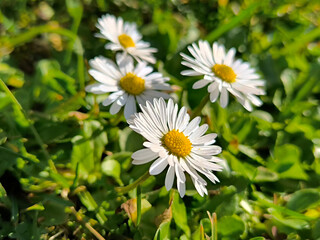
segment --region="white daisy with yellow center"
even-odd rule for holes
[[[182,64],[192,69],[193,70],[186,70],[181,72],[182,75],[191,76],[204,76],[202,79],[194,83],[193,88],[198,89],[204,87],[209,84],[208,91],[210,94],[210,101],[215,102],[220,97],[220,105],[224,108],[227,106],[229,101],[228,92],[234,95],[239,102],[249,111],[252,111],[252,105],[261,106],[263,102],[255,95],[264,95],[265,93],[261,87],[265,86],[265,81],[260,79],[260,75],[256,74],[254,69],[250,68],[249,64],[240,60],[235,60],[235,49],[233,48],[226,52],[225,47],[214,42],[211,48],[208,42],[200,40],[198,45],[194,43],[187,48],[194,58],[182,53],[180,54],[183,58]]]
[[[115,18],[117,17],[107,14],[98,19],[97,27],[101,32],[95,36],[106,39],[110,41],[110,43],[106,44],[105,48],[114,51],[122,51],[126,54],[130,54],[132,56],[138,61],[146,61],[154,64],[156,60],[151,54],[157,52],[156,48],[151,48],[149,43],[142,41],[142,36],[138,31],[135,23],[124,22],[121,17]]]
[[[139,62],[135,68],[134,66],[133,59],[129,56],[124,57],[120,54],[116,54],[116,58],[117,64],[110,60],[101,56],[95,58],[89,62],[92,69],[89,70],[89,74],[99,82],[86,87],[86,91],[97,94],[112,93],[101,103],[105,106],[111,105],[110,112],[112,114],[116,114],[124,105],[124,115],[127,120],[131,115],[137,111],[136,106],[136,102],[144,106],[147,100],[151,101],[155,98],[162,97],[166,99],[170,97],[168,93],[157,91],[160,90],[172,91],[170,85],[166,83],[169,79],[165,77],[160,73],[156,72],[151,72],[154,70],[144,62]]]
[[[178,112],[178,105],[173,103],[172,99],[169,99],[167,106],[164,100],[160,99],[154,99],[152,103],[148,101],[145,106],[141,106],[142,112],[137,113],[128,120],[129,126],[135,131],[143,136],[147,141],[143,144],[146,148],[139,150],[132,154],[133,163],[138,165],[147,163],[153,161],[149,171],[151,175],[156,175],[162,172],[168,167],[165,180],[165,186],[167,190],[171,190],[176,175],[177,187],[181,197],[185,196],[186,186],[186,178],[185,173],[189,174],[193,182],[195,187],[201,196],[208,193],[206,187],[207,183],[199,173],[205,176],[214,183],[220,181],[211,171],[221,171],[222,167],[218,163],[223,161],[214,155],[221,153],[221,148],[213,144],[217,135],[214,133],[204,135],[208,129],[208,124],[199,125],[201,120],[199,116],[189,122],[190,118],[184,106]]]

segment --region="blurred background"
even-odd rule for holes
[[[320,104],[320,2],[316,0],[215,1],[205,0],[138,1],[132,0],[68,0],[64,1],[12,0],[0,0],[0,235],[1,239],[207,239],[255,239],[320,239]],[[94,81],[88,74],[88,60],[100,55],[114,59],[114,54],[104,48],[106,41],[95,37],[97,19],[107,13],[121,17],[126,21],[135,22],[143,35],[143,39],[157,49],[155,69],[168,77],[175,90],[174,95],[180,106],[187,106],[191,113],[207,93],[206,89],[193,90],[192,86],[197,78],[180,76],[183,69],[179,52],[187,52],[186,47],[193,42],[202,39],[223,44],[229,49],[233,46],[237,51],[236,57],[249,62],[266,81],[266,96],[261,97],[265,105],[249,113],[233,99],[227,108],[223,109],[217,104],[208,103],[202,112],[203,123],[209,123],[209,132],[218,132],[218,143],[224,150],[221,156],[225,161],[224,171],[217,174],[221,184],[208,184],[209,195],[202,198],[198,195],[189,178],[186,196],[181,200],[176,191],[166,192],[164,185],[165,174],[148,178],[141,186],[140,191],[132,190],[127,193],[116,191],[115,187],[125,186],[133,182],[146,172],[150,165],[131,166],[131,153],[142,147],[143,139],[129,129],[125,119],[110,115],[107,108],[100,104],[105,97],[85,93],[84,87]],[[208,218],[207,211],[216,213],[216,218]]]

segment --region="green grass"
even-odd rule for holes
[[[320,4],[317,0],[267,1],[194,1],[136,1],[71,0],[61,1],[1,0],[0,5],[0,239],[9,239],[205,239],[220,240],[250,239],[254,240],[271,239],[320,239],[320,110],[319,106],[320,88],[320,30]],[[106,41],[93,37],[98,31],[95,26],[97,19],[106,13],[121,16],[127,21],[136,22],[146,41],[159,50],[154,68],[171,79],[180,107],[185,106],[195,115],[202,115],[202,123],[209,123],[209,131],[218,133],[217,143],[224,150],[220,156],[225,162],[225,170],[216,174],[221,183],[208,185],[209,195],[201,198],[188,178],[186,195],[182,200],[176,190],[166,191],[164,185],[165,173],[150,177],[146,174],[149,165],[131,165],[131,153],[142,148],[143,138],[131,130],[122,115],[113,116],[100,104],[104,97],[85,93],[83,87],[94,81],[88,74],[88,61],[96,56],[114,57],[113,52],[103,49]],[[253,65],[266,81],[266,95],[261,97],[264,105],[249,113],[233,98],[225,110],[216,103],[205,104],[206,90],[193,90],[192,85],[197,78],[180,76],[183,69],[179,52],[186,52],[186,46],[199,39],[220,42],[228,48],[235,47],[239,58]]]

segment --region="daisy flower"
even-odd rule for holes
[[[220,181],[211,171],[221,171],[222,167],[216,163],[223,161],[214,155],[221,153],[221,148],[213,144],[217,135],[214,133],[204,135],[208,128],[207,123],[199,127],[200,117],[196,117],[189,123],[190,118],[185,107],[182,107],[178,113],[178,105],[173,103],[172,99],[169,99],[167,106],[164,100],[161,98],[153,100],[153,104],[147,100],[146,106],[141,106],[142,112],[137,113],[128,120],[129,126],[135,131],[143,136],[147,141],[142,144],[146,147],[137,151],[132,154],[133,164],[139,165],[153,161],[148,172],[152,175],[156,175],[162,172],[168,167],[165,180],[165,186],[167,190],[171,189],[174,183],[175,175],[177,180],[177,188],[181,197],[185,196],[186,186],[186,177],[185,173],[189,174],[198,193],[202,196],[207,193],[206,187],[207,183],[199,173],[205,176],[214,183]]]
[[[143,60],[154,64],[156,61],[152,54],[153,53],[158,51],[154,48],[150,48],[150,44],[141,40],[142,38],[141,34],[138,32],[136,24],[132,23],[124,22],[121,17],[115,18],[117,17],[107,14],[98,19],[96,26],[101,32],[95,36],[111,41],[110,43],[106,44],[105,48],[114,51],[122,51],[126,54],[130,54],[132,56],[138,61]]]
[[[238,101],[242,104],[245,109],[252,112],[252,105],[261,106],[263,102],[255,95],[263,95],[266,93],[260,87],[264,86],[265,83],[255,71],[249,64],[240,60],[235,60],[236,50],[233,48],[226,52],[225,47],[214,42],[211,48],[208,42],[200,40],[198,45],[194,43],[187,48],[194,58],[182,53],[180,54],[183,58],[182,64],[192,69],[193,70],[186,70],[181,72],[182,75],[191,76],[199,76],[204,75],[204,78],[194,83],[193,89],[198,89],[204,87],[209,84],[208,89],[211,102],[215,102],[220,97],[220,104],[224,109],[227,105],[229,100],[229,96],[228,92],[235,96]]]
[[[135,68],[134,66],[133,59],[129,56],[124,57],[117,53],[116,58],[116,63],[101,56],[95,58],[89,62],[92,69],[89,70],[89,74],[99,82],[86,87],[86,91],[98,94],[112,93],[101,103],[105,106],[111,105],[110,112],[112,114],[116,114],[124,105],[124,115],[127,120],[131,115],[137,111],[136,106],[136,101],[143,106],[147,100],[152,101],[152,99],[162,97],[167,99],[170,97],[167,93],[156,91],[159,90],[172,90],[169,84],[166,83],[170,78],[163,77],[161,73],[153,72],[153,69],[144,62],[139,62]]]

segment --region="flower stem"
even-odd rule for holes
[[[194,111],[191,115],[191,119],[192,119],[199,115],[204,107],[206,105],[210,98],[209,99],[209,94],[207,94],[201,101],[197,108]]]
[[[150,177],[149,171],[145,172],[142,176],[132,183],[126,186],[122,187],[116,187],[115,190],[119,193],[123,194],[128,192],[134,189],[140,184],[141,184]]]

